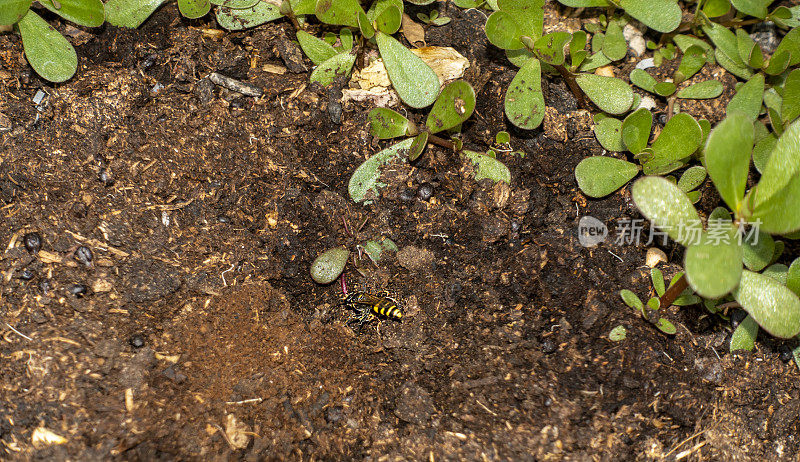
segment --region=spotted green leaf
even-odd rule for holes
[[[37,73],[44,78],[53,82],[64,82],[73,76],[77,69],[77,55],[71,44],[54,28],[31,9],[18,23],[17,26],[21,35],[26,59]]]
[[[645,163],[645,173],[656,170],[662,167],[688,157],[696,151],[702,140],[702,129],[696,120],[686,113],[679,113],[672,117],[667,123],[658,137],[651,145],[652,155]]]
[[[647,108],[640,108],[626,117],[622,125],[622,140],[627,149],[633,154],[637,154],[642,151],[647,147],[652,126],[652,114]]]
[[[318,0],[316,6],[315,12],[316,16],[321,22],[332,25],[340,25],[354,27],[359,27],[358,18],[359,14],[363,12],[359,0]]]
[[[692,244],[693,235],[686,230],[695,229],[700,223],[699,215],[686,194],[674,184],[662,177],[649,176],[637,180],[633,185],[631,192],[635,203],[645,217],[651,221],[655,226],[661,229],[677,242],[685,246]]]
[[[781,338],[789,338],[797,335],[800,330],[800,300],[797,295],[785,286],[767,276],[745,270],[742,274],[739,286],[733,292],[734,298],[753,318],[758,324],[773,336]]]
[[[9,25],[17,23],[23,18],[30,8],[33,0],[0,0],[0,25]]]
[[[104,6],[106,22],[119,27],[136,28],[140,26],[151,14],[167,0],[139,0],[135,1],[127,0],[109,0]]]
[[[88,27],[97,27],[103,24],[105,21],[104,4],[99,0],[38,0],[38,3],[47,9],[73,23]]]
[[[721,95],[724,88],[723,84],[719,81],[715,80],[707,80],[693,84],[678,91],[676,95],[678,98],[693,99],[711,99],[716,98]]]
[[[311,275],[313,280],[320,284],[328,284],[336,280],[343,271],[348,259],[350,252],[346,247],[342,246],[329,249],[320,254],[312,263],[310,270]]]
[[[731,337],[729,352],[732,352],[740,350],[751,351],[754,349],[755,343],[759,328],[754,318],[749,314],[736,328]]]
[[[453,128],[459,125],[469,118],[473,112],[476,104],[474,89],[464,80],[456,80],[443,88],[439,96],[436,100],[426,121],[426,124],[429,129],[430,133],[436,133]]]
[[[511,180],[510,170],[504,164],[493,157],[477,152],[463,149],[462,153],[465,158],[471,161],[476,168],[475,177],[476,181],[486,178],[491,179],[496,182],[503,181],[510,184]]]
[[[622,126],[623,122],[621,120],[609,117],[605,117],[594,125],[594,132],[599,142],[604,149],[617,152],[625,150],[625,147],[622,140]]]
[[[216,18],[220,26],[228,30],[241,30],[254,27],[282,17],[278,6],[272,4],[267,2],[260,2],[252,7],[243,9],[234,9],[222,7],[216,9]]]
[[[579,188],[588,196],[597,198],[606,196],[620,188],[638,174],[640,168],[635,164],[619,159],[603,156],[594,156],[583,159],[575,168],[575,175]]]
[[[321,64],[337,54],[336,50],[329,43],[310,34],[302,30],[298,30],[296,36],[298,41],[303,51],[315,65]]]
[[[706,62],[705,50],[699,46],[695,45],[691,45],[684,53],[678,68],[674,75],[674,80],[677,85],[690,78],[701,69]]]
[[[380,139],[388,139],[406,135],[409,125],[408,119],[401,114],[393,110],[386,108],[374,108],[369,113],[368,118],[370,125],[370,134]]]
[[[702,184],[707,175],[706,169],[701,166],[692,166],[683,173],[678,181],[677,185],[683,192],[688,192],[696,188]]]
[[[392,37],[381,32],[377,32],[376,38],[379,50],[391,82],[403,102],[414,108],[422,108],[431,105],[439,94],[439,80],[437,75],[427,64]]]
[[[506,116],[515,126],[525,129],[533,129],[539,126],[543,120],[545,111],[545,105],[541,85],[541,67],[539,59],[531,58],[518,72],[512,81],[506,93],[504,104]]]
[[[620,0],[619,4],[629,15],[655,30],[664,33],[672,32],[680,25],[682,12],[676,0]]]
[[[330,58],[315,68],[312,72],[310,78],[310,82],[318,82],[323,86],[327,86],[331,84],[337,75],[347,76],[349,75],[355,61],[355,55],[348,53],[339,53]]]
[[[185,17],[191,19],[199,18],[205,15],[210,11],[211,5],[210,0],[179,0],[177,1],[180,13]]]
[[[622,33],[622,28],[618,21],[611,21],[608,25],[602,47],[602,51],[611,61],[615,61],[623,59],[627,52],[627,43]]]
[[[633,102],[633,92],[629,85],[620,79],[612,77],[603,76],[592,74],[581,74],[576,79],[577,83],[587,96],[602,110],[610,114],[621,114],[626,112],[630,109]]]
[[[348,186],[348,191],[351,198],[356,202],[364,202],[369,192],[377,196],[379,187],[386,185],[379,183],[380,173],[380,168],[394,159],[398,159],[405,161],[407,153],[413,142],[413,138],[410,138],[393,145],[373,155],[359,166],[350,178]]]

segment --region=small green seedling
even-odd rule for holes
[[[451,18],[443,16],[439,16],[439,12],[437,10],[433,10],[428,16],[424,13],[418,13],[417,18],[424,23],[428,25],[438,26],[442,26],[447,24],[451,22]]]
[[[666,334],[673,335],[676,331],[675,325],[660,315],[661,309],[671,305],[684,306],[698,303],[700,299],[693,294],[690,288],[682,287],[678,285],[684,273],[677,273],[671,281],[669,287],[666,287],[662,272],[656,268],[652,268],[650,273],[655,295],[650,298],[645,305],[638,296],[628,289],[623,289],[619,294],[623,301],[629,306],[640,311],[642,317]],[[677,297],[673,295],[677,290]]]
[[[26,59],[33,69],[46,80],[54,82],[63,82],[71,78],[76,73],[78,61],[77,55],[72,45],[53,27],[38,14],[31,9],[32,0],[7,0],[0,3],[0,26],[12,25],[22,39]],[[104,4],[99,0],[76,0],[60,2],[53,0],[39,0],[39,5],[73,23],[87,27],[97,27],[102,25],[105,19]]]
[[[610,341],[617,342],[624,340],[627,336],[627,332],[624,326],[620,325],[612,329],[608,336]]]

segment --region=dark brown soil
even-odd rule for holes
[[[471,167],[434,145],[418,163],[387,169],[381,198],[367,207],[353,203],[347,195],[347,179],[360,162],[387,144],[372,141],[365,122],[369,106],[345,104],[340,122],[336,116],[337,93],[308,84],[308,72],[275,74],[294,32],[288,22],[271,23],[248,31],[216,36],[213,21],[186,22],[173,4],[162,8],[136,32],[108,27],[82,37],[78,75],[63,86],[44,83],[24,64],[19,36],[0,35],[0,109],[13,128],[0,136],[0,311],[0,458],[12,460],[190,459],[567,460],[775,460],[795,457],[800,444],[798,367],[781,359],[787,346],[765,339],[752,355],[727,355],[728,324],[694,307],[667,313],[679,330],[673,338],[661,334],[620,301],[616,291],[628,287],[643,296],[649,291],[644,245],[581,247],[576,233],[579,216],[591,215],[607,223],[638,216],[626,189],[602,201],[588,200],[577,189],[572,170],[583,157],[601,153],[588,121],[561,79],[548,78],[544,91],[550,110],[545,128],[527,133],[511,129],[503,118],[502,96],[515,71],[482,34],[483,15],[447,7],[452,24],[426,32],[429,45],[452,45],[472,61],[467,76],[478,92],[477,112],[464,127],[465,146],[486,151],[499,130],[512,131],[512,146],[526,154],[498,153],[513,173],[510,187],[472,180]],[[401,250],[376,264],[361,262],[370,285],[395,290],[407,301],[403,322],[384,321],[355,331],[345,325],[349,315],[339,304],[339,285],[319,286],[309,278],[309,264],[321,251],[340,244],[353,245],[341,218],[352,226],[365,220],[360,239],[391,238]],[[247,97],[216,87],[201,78],[215,71],[264,89],[262,98]],[[26,251],[22,241],[27,232],[39,232],[44,245],[36,255]],[[88,266],[73,258],[78,246],[90,247],[94,257]],[[617,343],[607,340],[612,327],[626,326],[628,339]],[[42,442],[43,428],[63,437],[62,445]],[[720,101],[697,108],[698,114],[719,114]],[[424,182],[433,187],[432,197],[423,201],[416,192]],[[716,200],[707,188],[702,206],[707,213]],[[670,262],[681,263],[681,252],[668,245]],[[38,107],[31,101],[40,89],[49,95]],[[366,282],[350,265],[348,279]],[[86,287],[85,296],[74,297],[76,283]],[[661,268],[671,277],[677,265]]]

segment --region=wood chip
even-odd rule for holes
[[[287,69],[284,67],[279,65],[269,64],[265,64],[262,66],[262,70],[269,73],[277,74],[282,75],[286,73]]]

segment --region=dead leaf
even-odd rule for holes
[[[425,32],[423,26],[412,20],[410,16],[404,13],[402,16],[402,34],[412,45],[417,46],[420,44],[425,45]]]
[[[58,445],[68,443],[67,439],[44,427],[37,427],[32,433],[31,440],[34,447],[38,449],[51,445]]]
[[[228,441],[232,449],[243,449],[249,444],[250,434],[249,427],[245,423],[240,421],[232,414],[227,414],[225,433]]]

